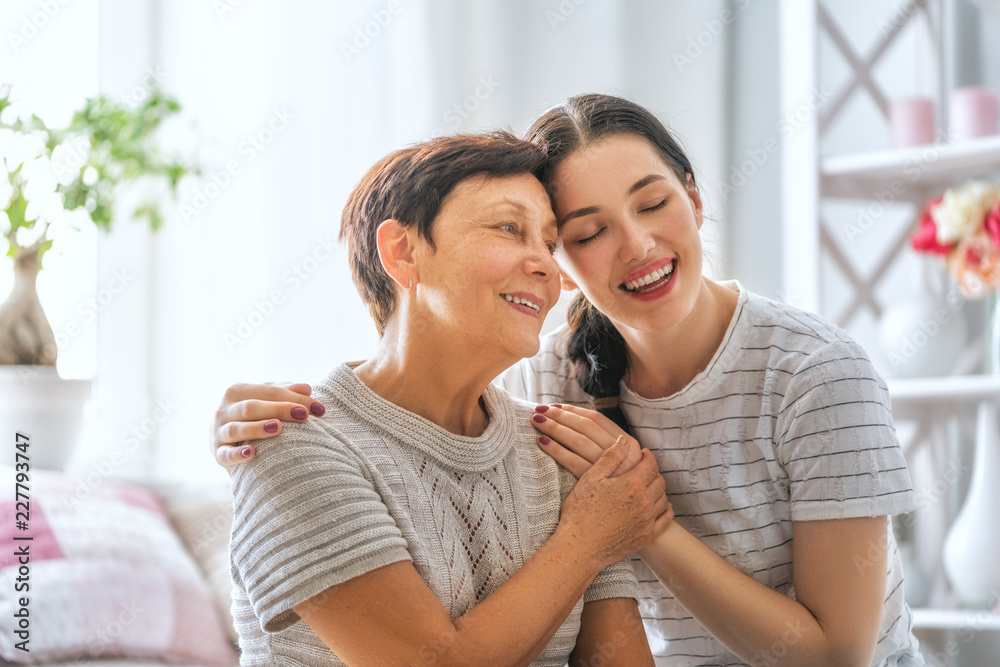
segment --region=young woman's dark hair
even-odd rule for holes
[[[457,135],[435,138],[392,153],[373,165],[352,191],[343,210],[339,239],[347,244],[349,262],[356,287],[369,309],[381,337],[397,302],[395,286],[381,264],[376,242],[378,228],[384,220],[394,219],[408,227],[413,227],[434,247],[432,233],[433,223],[446,199],[459,183],[478,174],[496,178],[524,174],[539,176],[546,158],[538,146],[504,131],[486,133]]]
[[[696,187],[693,170],[689,160],[677,142],[663,124],[649,111],[626,99],[600,94],[588,94],[572,97],[548,111],[534,122],[524,135],[527,140],[542,147],[548,159],[540,178],[554,200],[558,195],[560,184],[554,177],[555,170],[562,161],[572,154],[606,137],[627,134],[637,135],[650,141],[681,182]],[[568,315],[569,334],[568,353],[576,365],[576,376],[582,390],[595,397],[595,407],[626,430],[631,430],[618,404],[620,382],[626,373],[628,361],[625,341],[608,318],[594,307],[581,292],[572,300]]]

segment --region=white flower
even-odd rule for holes
[[[6,209],[14,195],[14,189],[9,180],[0,180],[0,213],[4,209]]]
[[[87,166],[84,170],[82,176],[82,180],[85,185],[89,186],[93,186],[98,180],[98,173],[96,169],[92,166]]]
[[[42,156],[26,162],[22,168],[21,173],[25,181],[22,191],[27,200],[41,199],[55,192],[58,184],[56,179],[54,170],[48,157]]]
[[[53,149],[51,160],[56,177],[60,184],[68,186],[80,173],[80,169],[85,165],[90,149],[89,141],[86,137],[78,135],[68,139]]]
[[[0,154],[5,160],[7,170],[15,170],[23,163],[31,160],[45,153],[44,133],[38,132],[27,134],[12,132],[8,135],[0,132]]]
[[[1000,199],[1000,188],[990,183],[971,181],[957,188],[950,189],[946,191],[940,204],[931,212],[937,229],[936,237],[938,242],[944,245],[955,244],[979,231],[986,215]]]
[[[15,234],[15,241],[20,247],[25,248],[29,247],[40,240],[45,231],[45,224],[35,224],[27,227],[19,227]]]

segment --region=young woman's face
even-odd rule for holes
[[[424,243],[417,250],[418,287],[421,299],[436,322],[456,331],[456,340],[442,340],[440,344],[466,350],[482,347],[511,356],[514,360],[535,355],[539,348],[539,335],[544,317],[559,298],[559,268],[552,255],[558,242],[557,226],[546,191],[540,182],[530,174],[498,178],[473,177],[462,182],[450,193],[435,219],[432,231],[435,249]]]
[[[692,313],[701,285],[702,249],[699,231],[702,221],[702,204],[696,190],[682,183],[648,140],[635,135],[612,135],[574,153],[560,163],[553,174],[556,209],[562,243],[559,259],[568,288],[579,287],[594,306],[615,322],[640,331],[665,331]]]

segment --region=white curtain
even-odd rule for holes
[[[98,286],[125,270],[133,281],[100,316],[96,389],[87,442],[73,465],[81,469],[138,439],[124,471],[167,478],[223,476],[207,455],[207,427],[224,388],[234,381],[317,380],[341,360],[366,358],[376,346],[375,330],[352,285],[343,250],[335,245],[340,213],[347,193],[372,162],[390,151],[437,134],[505,126],[521,132],[534,116],[570,95],[593,91],[624,95],[655,110],[676,130],[697,166],[713,218],[724,219],[723,203],[716,195],[725,156],[725,67],[730,24],[721,20],[734,3],[583,0],[310,2],[239,0],[103,0],[101,7],[101,87],[115,95],[154,75],[184,104],[184,121],[168,133],[172,146],[197,154],[204,174],[188,183],[166,227],[154,236],[138,226],[121,229],[101,241]],[[717,241],[710,255],[724,261]]]

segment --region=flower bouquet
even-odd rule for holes
[[[988,295],[1000,285],[1000,186],[978,181],[970,181],[957,188],[949,189],[941,196],[931,200],[919,215],[919,230],[911,237],[911,245],[915,250],[943,257],[963,296],[968,299],[979,299]]]

